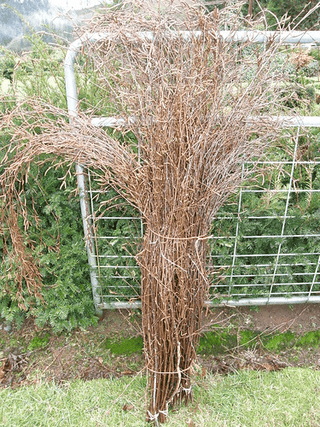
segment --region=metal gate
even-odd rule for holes
[[[292,304],[309,302],[320,303],[320,134],[313,135],[304,129],[320,127],[320,117],[305,117],[296,118],[283,117],[284,136],[283,145],[269,152],[255,170],[255,176],[241,187],[238,193],[231,198],[229,203],[221,209],[214,223],[210,240],[211,255],[208,261],[208,271],[213,273],[212,292],[208,305],[245,305]],[[91,270],[91,283],[96,311],[107,308],[140,308],[139,293],[139,270],[134,259],[135,245],[143,235],[143,225],[137,213],[131,207],[109,210],[104,209],[111,195],[95,188],[90,177],[90,173],[77,164],[77,173],[82,215],[88,258]],[[74,60],[81,47],[88,43],[108,38],[108,34],[89,34],[71,44],[65,60],[65,72],[68,107],[71,120],[77,115],[77,92],[74,70]],[[286,43],[307,43],[320,41],[320,32],[283,32],[278,36]],[[258,43],[265,42],[272,32],[250,32],[242,31],[232,34],[237,41],[250,38]],[[122,121],[111,117],[92,119],[94,126],[114,127],[120,125]],[[229,31],[221,31],[222,37],[230,37]],[[152,33],[144,33],[145,37],[152,38]],[[242,167],[251,169],[252,165],[248,163]],[[314,148],[302,150],[301,146]]]

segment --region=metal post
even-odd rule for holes
[[[100,307],[101,299],[98,291],[99,287],[97,276],[97,267],[95,254],[94,239],[92,231],[92,222],[90,218],[90,210],[87,195],[86,183],[83,166],[79,164],[76,164],[77,184],[78,184],[81,212],[87,253],[90,270],[90,275],[93,297],[96,313],[100,316],[102,315],[102,311]],[[68,109],[71,123],[74,118],[77,117],[77,110],[78,106],[77,91],[74,70],[74,60],[82,44],[82,40],[80,39],[71,45],[66,56],[64,64],[66,89]]]

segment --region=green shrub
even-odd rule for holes
[[[48,163],[40,167],[31,164],[28,182],[21,197],[31,211],[38,212],[32,218],[28,231],[24,236],[26,244],[30,246],[39,264],[43,282],[42,300],[31,295],[24,289],[22,293],[24,309],[23,311],[21,301],[17,296],[18,289],[13,272],[6,269],[10,248],[10,237],[4,229],[0,245],[0,256],[5,255],[0,276],[0,316],[8,322],[14,322],[19,326],[25,317],[34,316],[37,325],[50,324],[55,331],[67,330],[80,326],[85,327],[97,321],[92,298],[92,293],[81,218],[79,199],[75,193],[76,185],[75,173],[69,175],[68,167],[52,168],[48,169]],[[21,99],[37,96],[62,108],[66,108],[63,62],[65,54],[65,46],[52,47],[44,42],[38,35],[33,34],[29,37],[32,42],[32,48],[29,54],[18,55],[3,49],[4,55],[0,59],[0,73],[8,82],[10,90],[1,96],[1,113],[10,111]],[[81,95],[83,105],[87,108],[92,100],[98,102],[102,95],[97,93],[96,82],[94,77],[90,84],[87,80]],[[12,136],[9,130],[1,133],[0,146],[0,159],[4,154],[4,148]],[[90,64],[81,67],[76,64],[76,69],[82,70],[77,79],[88,80],[87,73],[91,73]],[[4,237],[9,246],[4,248]],[[19,116],[15,119],[19,126]],[[65,177],[63,187],[61,187],[63,177]]]
[[[310,9],[318,4],[317,0],[312,0],[308,2],[302,2],[299,0],[283,0],[279,1],[275,0],[260,0],[259,2],[255,1],[252,2],[253,6],[253,16],[259,14],[261,7],[271,12],[267,14],[268,24],[274,28],[271,29],[276,29],[278,20],[280,20],[285,14],[291,21],[294,20],[297,25],[302,17],[306,16],[306,20],[305,18],[296,29],[307,30],[313,27],[316,28],[316,26],[319,22],[320,13],[319,9],[308,15]],[[246,2],[243,7],[244,16],[248,14],[248,2]]]

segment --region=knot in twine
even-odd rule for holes
[[[160,233],[150,228],[148,228],[148,231],[153,234],[163,239],[174,240],[182,241],[197,240],[197,241],[204,240],[208,240],[211,236],[212,238],[211,234],[210,236],[206,234],[198,236],[191,236],[185,237],[171,236],[163,234]],[[157,242],[153,242],[151,243],[155,243]]]
[[[168,407],[164,410],[159,410],[159,412],[154,414],[152,414],[149,410],[147,411],[148,415],[150,421],[154,421],[158,419],[159,415],[162,414],[167,418],[168,416]]]
[[[160,410],[158,413],[152,414],[149,410],[147,411],[150,422],[151,421],[157,420],[159,416],[159,414]]]
[[[189,388],[186,388],[182,387],[182,391],[186,393],[188,395],[191,393],[192,389],[191,385]]]

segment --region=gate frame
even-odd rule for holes
[[[76,171],[82,219],[87,252],[94,305],[97,314],[101,315],[103,309],[133,309],[141,307],[141,301],[103,303],[98,290],[100,286],[96,274],[97,266],[89,201],[83,165],[76,164]],[[70,44],[64,61],[65,83],[68,109],[70,124],[78,115],[78,102],[77,89],[74,68],[74,61],[83,46],[96,42],[115,38],[113,34],[101,32],[102,33],[88,33]],[[284,31],[280,32],[272,31],[219,31],[220,36],[227,41],[251,41],[255,43],[265,43],[271,38],[282,44],[304,44],[320,42],[320,31]],[[309,303],[320,303],[320,296],[309,296],[302,297],[281,297],[243,298],[239,300],[223,300],[216,303],[210,300],[205,302],[206,307],[223,306],[258,306],[265,305]],[[287,116],[280,116],[273,119],[281,122],[283,128],[294,127],[320,127],[320,116],[303,116],[299,117]],[[91,124],[98,127],[116,127],[124,125],[124,120],[111,117],[92,118]],[[201,36],[201,31],[191,32],[187,31],[178,32],[188,41],[192,35]],[[140,40],[153,40],[153,32],[139,32]],[[320,266],[320,253],[315,275]],[[248,120],[256,120],[256,118],[248,118]]]

